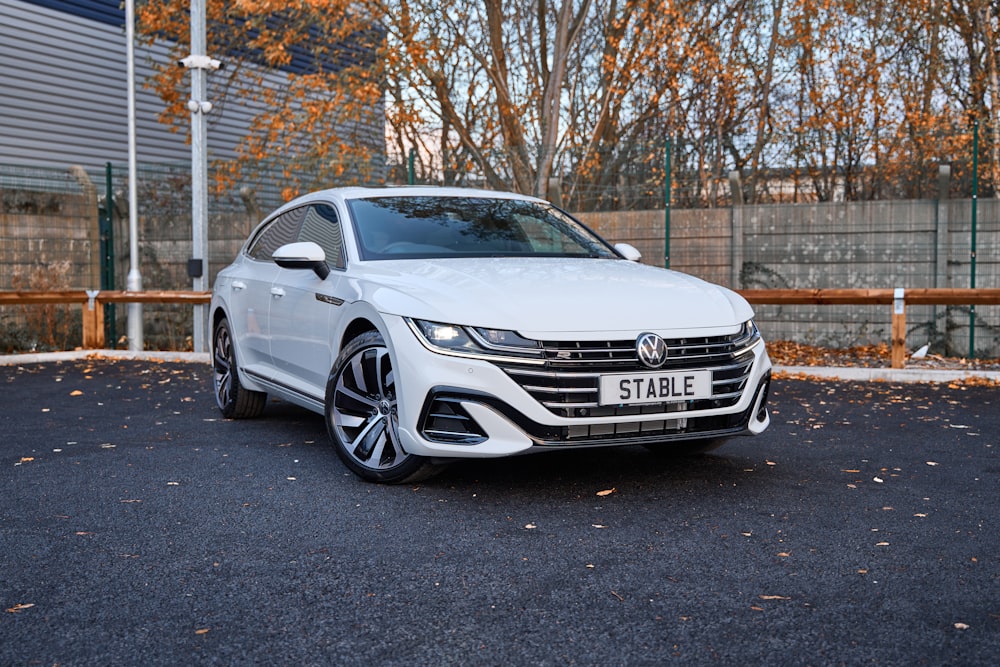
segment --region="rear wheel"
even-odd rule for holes
[[[213,352],[214,392],[218,406],[224,417],[234,419],[253,418],[262,414],[266,401],[266,393],[245,389],[240,382],[235,351],[231,332],[227,319],[221,319],[216,325],[213,336]]]
[[[385,483],[407,483],[426,479],[437,472],[439,468],[423,457],[406,452],[399,439],[396,382],[387,345],[378,331],[370,331],[360,335],[349,342],[335,361],[326,388],[326,420],[328,431],[339,456],[346,466],[366,481]]]

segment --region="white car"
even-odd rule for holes
[[[688,453],[713,449],[730,436],[762,433],[769,424],[766,400],[772,367],[748,303],[734,292],[684,274],[640,264],[638,251],[626,244],[612,245],[543,199],[477,190],[411,187],[330,189],[299,197],[274,212],[253,231],[234,262],[217,274],[210,311],[216,400],[225,418],[249,418],[262,414],[267,393],[324,415],[332,442],[345,465],[365,480],[398,484],[425,478],[444,462],[465,457],[498,457],[547,450],[600,446],[643,445],[655,451]]]

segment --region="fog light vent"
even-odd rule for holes
[[[421,432],[425,438],[432,441],[453,444],[478,444],[486,440],[487,436],[484,430],[465,410],[459,401],[446,398],[438,398],[433,401],[423,420]]]

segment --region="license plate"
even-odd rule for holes
[[[601,376],[599,400],[600,405],[625,405],[655,403],[677,402],[710,398],[712,394],[712,372],[707,370],[651,373],[615,374]]]

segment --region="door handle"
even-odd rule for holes
[[[285,290],[279,287],[272,287],[270,291],[271,295],[277,298],[283,297],[285,294]]]
[[[246,288],[246,284],[242,281],[237,280],[232,282],[232,289],[235,290],[241,290]]]

